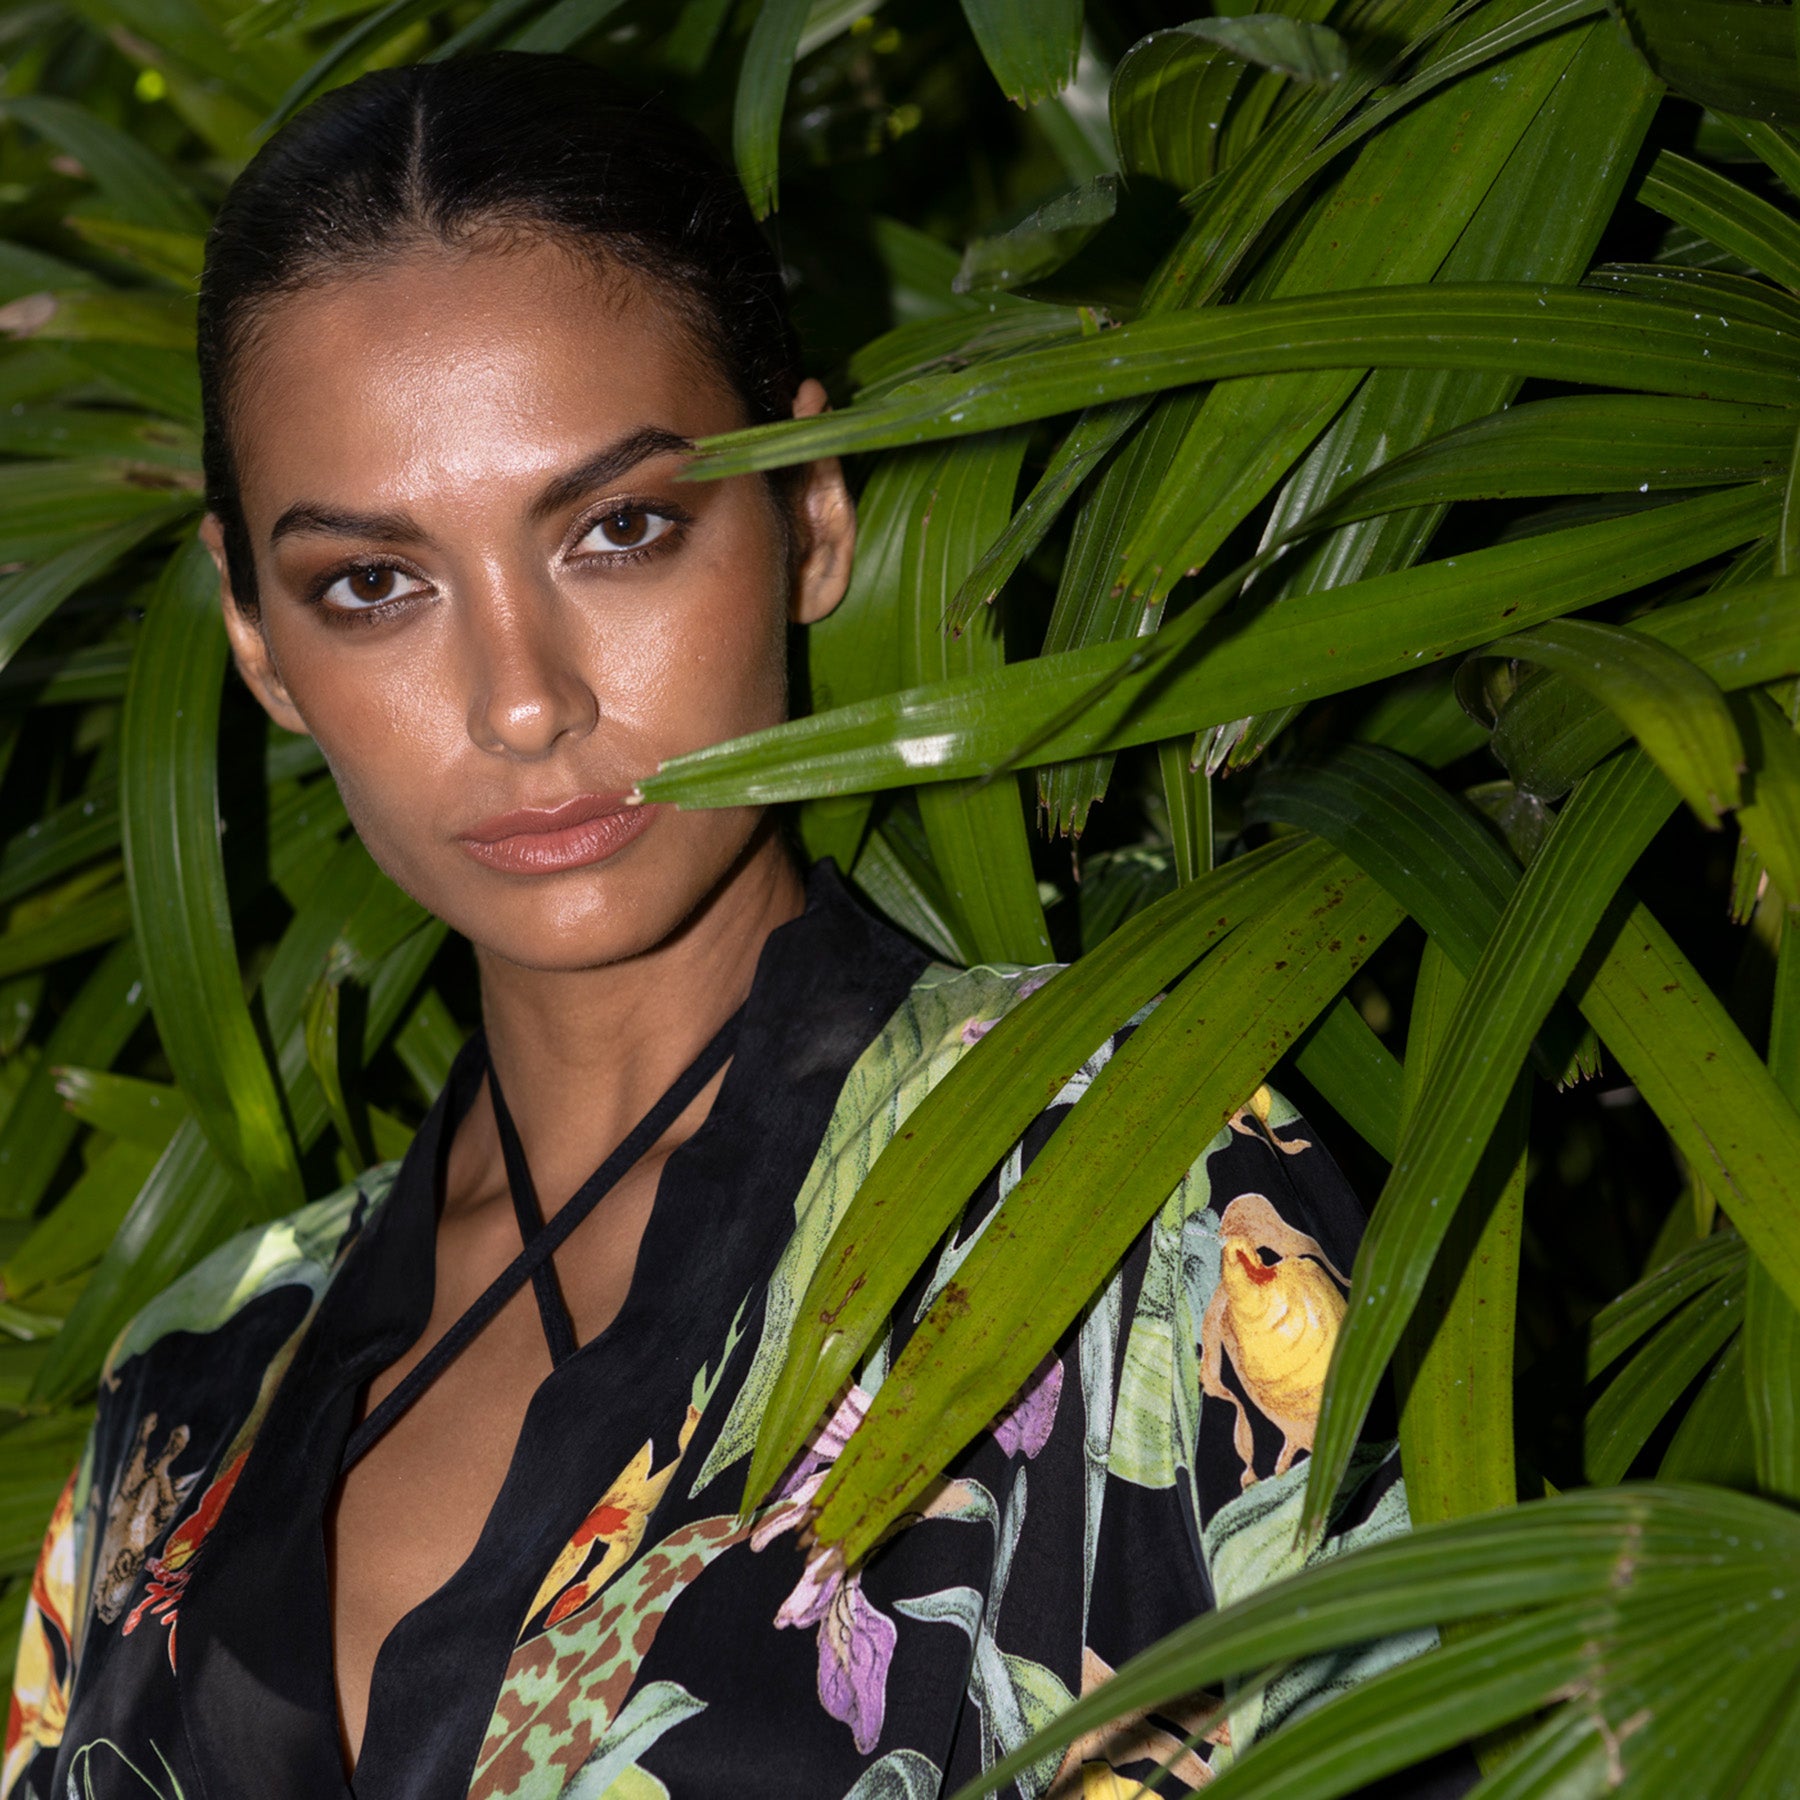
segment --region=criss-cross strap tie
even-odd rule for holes
[[[545,1223],[523,1149],[490,1059],[486,1072],[509,1187],[522,1239],[522,1250],[348,1437],[339,1474],[347,1473],[421,1397],[437,1377],[482,1331],[529,1279],[532,1284],[553,1366],[562,1364],[577,1348],[573,1325],[554,1276],[553,1254],[617,1184],[664,1135],[733,1054],[742,1017],[740,1007],[553,1219]]]

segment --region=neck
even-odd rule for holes
[[[526,1151],[546,1217],[560,1207],[699,1053],[747,996],[762,947],[771,932],[804,909],[804,886],[778,836],[765,826],[733,869],[680,930],[645,953],[601,968],[551,972],[526,969],[478,951],[483,1011],[491,1058]],[[716,1081],[702,1098],[709,1105]]]

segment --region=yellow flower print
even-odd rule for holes
[[[1258,1087],[1246,1104],[1231,1115],[1228,1122],[1231,1129],[1243,1135],[1262,1135],[1275,1150],[1288,1156],[1297,1155],[1312,1147],[1310,1140],[1300,1139],[1284,1140],[1276,1136],[1269,1123],[1275,1099],[1272,1090],[1265,1084]]]
[[[527,1619],[534,1619],[548,1606],[545,1626],[556,1624],[585,1605],[636,1552],[648,1524],[688,1446],[701,1413],[691,1404],[679,1435],[676,1455],[660,1469],[653,1468],[653,1443],[647,1441],[588,1514],[550,1568],[528,1610]]]

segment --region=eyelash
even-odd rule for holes
[[[692,514],[668,501],[615,500],[597,506],[578,523],[571,537],[569,554],[605,521],[623,514],[639,514],[651,519],[664,521],[668,528],[647,544],[608,551],[586,553],[581,560],[596,561],[612,566],[645,561],[677,545],[692,522]]]
[[[391,559],[362,557],[336,564],[319,575],[308,585],[304,598],[334,625],[361,626],[378,622],[392,615],[396,609],[410,604],[418,595],[406,596],[364,607],[348,608],[327,604],[326,596],[338,583],[354,575],[366,573],[391,573],[422,582],[425,578],[401,562]]]
[[[647,544],[609,551],[589,552],[576,558],[582,564],[614,567],[645,562],[677,546],[692,522],[692,514],[668,502],[640,502],[628,499],[605,502],[580,521],[572,534],[567,555],[575,557],[574,548],[609,518],[635,513],[666,522],[667,528]],[[420,596],[400,596],[394,600],[356,608],[328,606],[325,597],[337,583],[358,573],[389,572],[420,581],[427,579],[397,559],[356,558],[337,564],[317,576],[307,589],[306,598],[334,623],[350,626],[378,623]]]

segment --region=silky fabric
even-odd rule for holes
[[[947,970],[863,912],[825,866],[810,877],[806,912],[767,940],[712,1113],[664,1167],[627,1298],[612,1326],[559,1363],[534,1392],[501,1492],[467,1561],[392,1630],[377,1659],[360,1762],[347,1781],[338,1746],[323,1519],[366,1383],[416,1342],[431,1313],[436,1222],[449,1143],[482,1081],[480,1045],[468,1047],[402,1163],[220,1251],[145,1312],[114,1349],[89,1449],[53,1519],[28,1615],[0,1788],[4,1800],[157,1795],[159,1800],[712,1800],[870,1800],[945,1795],[1126,1659],[1195,1614],[1289,1571],[1316,1401],[1362,1223],[1358,1206],[1303,1119],[1265,1088],[1215,1136],[1095,1299],[897,1535],[850,1575],[808,1557],[802,1527],[811,1497],[929,1304],[1121,1040],[1098,1047],[989,1179],[894,1310],[889,1330],[771,1498],[740,1521],[746,1462],[803,1289],[847,1200],[912,1107],[1050,970]],[[1213,1717],[1181,1703],[1070,1752],[1056,1791],[1122,1793],[1171,1758],[1170,1792],[1199,1789],[1262,1731],[1429,1646],[1417,1635],[1302,1664]],[[1405,1529],[1404,1491],[1391,1447],[1366,1447],[1325,1553]],[[1383,1791],[1433,1797],[1463,1792],[1473,1771],[1465,1756]]]

